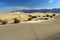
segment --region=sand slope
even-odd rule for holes
[[[37,39],[44,40],[52,40],[51,37],[53,36],[50,36],[60,32],[60,16],[56,16],[58,17],[55,17],[55,19],[47,22],[37,23],[24,23],[12,24],[0,25],[0,40],[39,40]],[[49,39],[47,38],[50,37]]]

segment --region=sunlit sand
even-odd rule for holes
[[[0,40],[47,40],[48,38],[48,37],[52,36],[52,35],[60,32],[60,14],[58,12],[56,16],[50,19],[49,17],[49,20],[39,20],[40,17],[37,17],[38,21],[37,19],[37,22],[35,18],[29,21],[26,19],[31,18],[27,16],[29,15],[31,14],[24,14],[25,13],[20,14],[22,13],[12,13],[6,14],[8,13],[4,14],[2,14],[0,15],[1,19],[0,17],[1,20],[6,20],[10,23],[8,23],[4,25],[0,25]],[[13,18],[16,18],[20,20],[22,22],[19,23],[14,24],[16,23],[12,23],[10,22],[14,22],[14,20],[12,21]],[[41,16],[38,12],[38,14],[32,14],[31,15],[36,15],[34,16],[40,15],[42,19],[42,15],[46,15],[41,13]],[[53,13],[48,14],[50,15],[51,14],[52,16]],[[19,15],[19,16],[18,17],[18,15]]]

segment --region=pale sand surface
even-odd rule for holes
[[[58,17],[55,17],[55,19],[47,22],[35,23],[26,23],[12,24],[0,25],[0,40],[40,40],[38,39],[43,40],[54,40],[53,37],[55,37],[55,38],[57,37],[53,34],[59,33],[59,36],[60,34],[59,31],[60,33],[60,16],[56,16]],[[59,37],[57,38],[60,38],[60,36]],[[53,35],[55,36],[52,36]],[[57,36],[58,36],[58,35],[57,34]],[[52,37],[52,38],[51,39],[51,37]],[[59,39],[57,39],[57,40],[58,40]]]

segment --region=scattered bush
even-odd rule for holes
[[[16,18],[14,18],[14,23],[19,23],[21,21]]]
[[[32,18],[38,18],[36,16],[32,16]]]
[[[50,18],[53,18],[53,16],[50,16]]]
[[[28,21],[32,20],[32,18],[28,18]]]
[[[40,17],[40,15],[37,16]]]
[[[2,21],[2,24],[7,24],[8,22],[9,21],[6,20]]]
[[[0,24],[7,24],[9,22],[6,20],[0,20]]]
[[[3,21],[1,20],[0,20],[1,23]]]
[[[44,18],[44,20],[48,20],[48,18]]]
[[[44,14],[43,17],[45,17]]]
[[[56,16],[56,14],[53,14],[53,16]]]
[[[49,17],[49,15],[46,15],[46,17]]]
[[[32,17],[32,15],[27,15],[30,17]]]
[[[0,20],[0,24],[2,24],[2,20]]]

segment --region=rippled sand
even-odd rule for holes
[[[59,34],[60,30],[60,15],[56,17],[54,17],[56,18],[50,21],[38,23],[24,23],[12,24],[0,25],[0,40],[53,40],[57,37],[58,38],[60,38],[60,32]],[[56,40],[58,40],[57,38]],[[57,36],[56,37],[56,35],[57,35]],[[58,37],[58,35],[59,35],[59,36]]]

